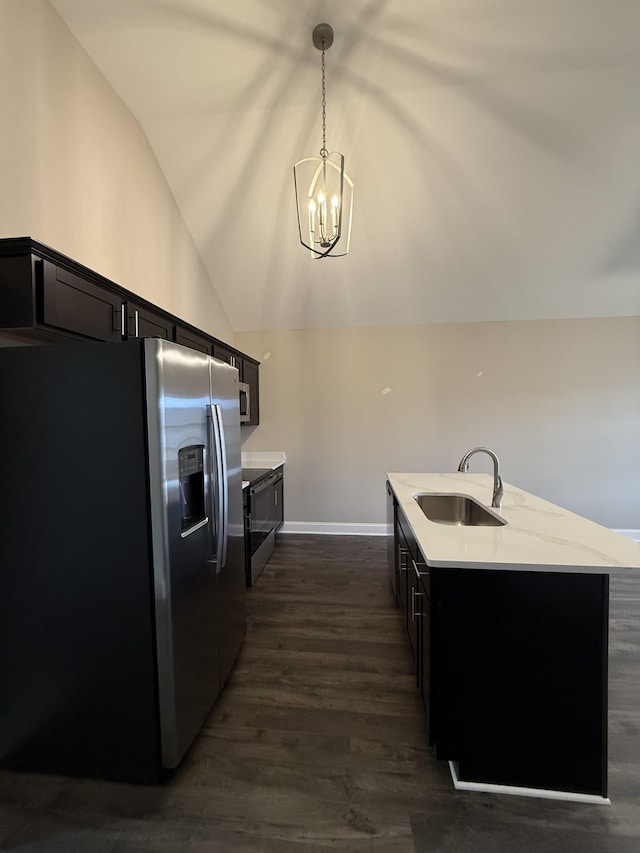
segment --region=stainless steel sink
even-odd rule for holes
[[[443,524],[466,526],[497,526],[506,525],[506,521],[483,505],[466,495],[450,493],[419,493],[413,496],[427,518],[431,521]]]

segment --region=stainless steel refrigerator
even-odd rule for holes
[[[245,634],[246,616],[238,377],[236,368],[160,338],[112,344],[93,343],[0,349],[0,451],[3,471],[0,504],[0,764],[10,768],[138,781],[157,781],[179,764],[229,675]]]

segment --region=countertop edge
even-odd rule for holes
[[[627,575],[640,573],[640,544],[624,536],[508,483],[504,483],[503,507],[497,511],[508,523],[503,527],[473,528],[439,524],[428,520],[412,496],[417,492],[463,492],[490,508],[493,481],[489,474],[445,473],[388,473],[387,478],[428,566],[432,568],[460,568],[480,570],[503,570],[583,574]]]

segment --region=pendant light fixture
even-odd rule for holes
[[[305,158],[294,164],[294,180],[300,241],[310,252],[313,259],[345,256],[350,250],[351,226],[353,207],[353,182],[344,170],[344,156],[338,152],[329,152],[326,145],[326,99],[325,52],[332,46],[334,35],[332,28],[328,23],[317,24],[313,31],[313,44],[322,54],[322,146],[318,156]]]

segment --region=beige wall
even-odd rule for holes
[[[244,441],[243,450],[283,450],[287,451],[285,510],[288,521],[381,523],[385,517],[384,484],[386,471],[454,471],[463,453],[473,445],[486,444],[499,454],[504,480],[611,527],[640,529],[640,318],[594,320],[515,322],[238,333],[237,346],[261,360],[261,422]],[[476,469],[490,471],[489,460],[478,457],[471,462]]]
[[[233,343],[233,334],[227,318],[144,133],[131,114],[46,0],[0,0],[0,113],[3,125],[0,135],[0,237],[30,236],[56,249],[209,333]]]

